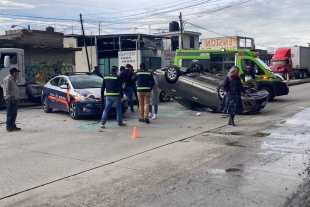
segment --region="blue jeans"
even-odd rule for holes
[[[154,105],[153,108],[154,106],[154,114],[157,114],[158,112],[158,105]],[[150,107],[149,112],[152,113],[152,105],[150,105]]]
[[[133,101],[133,87],[128,87],[127,90],[124,90],[125,95],[128,97],[129,105],[129,106],[132,112],[133,110],[134,112]]]
[[[104,124],[106,123],[110,110],[114,102],[116,109],[116,113],[118,124],[119,125],[123,123],[122,120],[122,111],[120,97],[118,96],[106,96],[106,99],[105,108],[102,115],[101,123]]]
[[[16,120],[18,107],[18,102],[16,101],[12,101],[11,99],[7,99],[9,100],[6,100],[7,113],[6,128],[7,129],[15,129],[16,127],[16,122],[15,124]]]

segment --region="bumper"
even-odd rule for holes
[[[249,97],[248,98],[242,97],[243,107],[243,112],[245,113],[250,112],[254,112],[262,109],[265,108],[266,105],[268,101],[268,96],[258,99]]]
[[[78,105],[79,114],[82,115],[101,115],[103,112],[105,105],[102,101],[81,101],[77,103]],[[125,113],[128,109],[128,102],[127,100],[122,102],[122,112]],[[110,111],[110,113],[116,113],[116,109],[114,105],[112,105],[112,107]]]
[[[280,82],[271,82],[273,83],[272,85],[275,92],[275,95],[278,96],[288,95],[289,91],[289,89],[287,85],[286,86],[286,82],[278,81]]]

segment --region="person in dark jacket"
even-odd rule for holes
[[[223,100],[224,104],[223,103],[223,107],[221,110],[222,112],[230,114],[229,125],[235,126],[234,119],[236,114],[241,114],[243,110],[242,99],[241,101],[241,96],[244,95],[246,96],[245,90],[242,84],[241,80],[239,76],[239,69],[237,66],[233,66],[229,72],[228,75],[225,80],[223,85],[224,95],[225,96]]]
[[[102,78],[103,78],[103,76],[100,72],[100,70],[99,66],[95,66],[94,68],[93,75],[96,75]]]
[[[255,79],[255,75],[254,71],[253,71],[251,66],[247,66],[246,69],[246,71],[240,76],[244,82],[246,82],[246,78],[247,76],[251,78],[250,79],[256,80]]]
[[[140,70],[138,70],[135,74],[133,78],[133,81],[137,81],[137,88],[138,98],[140,106],[140,117],[139,122],[144,122],[148,124],[150,123],[149,118],[148,120],[150,102],[151,92],[154,86],[155,82],[152,73],[146,69],[145,63],[141,63],[140,66]]]
[[[50,79],[54,79],[52,78],[56,77],[60,75],[60,70],[57,68],[54,69],[54,75],[53,73]]]
[[[127,63],[126,68],[122,73],[121,71],[120,77],[122,81],[123,87],[124,92],[127,97],[128,97],[129,101],[129,106],[132,113],[134,113],[133,100],[133,83],[134,83],[132,79],[134,74],[132,65],[128,64]]]
[[[105,128],[105,124],[107,120],[110,110],[113,104],[115,104],[118,124],[119,127],[126,126],[126,124],[122,122],[122,112],[121,103],[123,100],[123,96],[122,83],[118,75],[117,74],[117,68],[112,67],[110,75],[104,77],[104,78],[101,89],[101,98],[104,102],[104,96],[106,96],[105,104],[105,108],[102,115],[101,124],[101,128]]]

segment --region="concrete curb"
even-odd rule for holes
[[[287,85],[291,86],[298,85],[306,83],[310,83],[310,78],[306,79],[304,79],[294,82],[289,82],[289,84]]]

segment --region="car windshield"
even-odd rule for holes
[[[272,61],[271,60],[270,65],[285,65],[285,61]]]
[[[259,58],[255,58],[263,67],[269,71],[270,71],[269,67],[264,63],[266,62],[264,62],[260,59]]]
[[[69,78],[74,89],[78,89],[95,88],[101,88],[103,80],[101,77],[95,76],[76,76],[72,77],[69,77]]]

